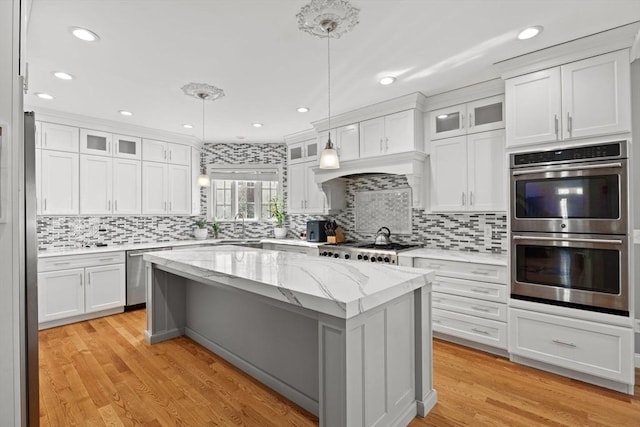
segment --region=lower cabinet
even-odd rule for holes
[[[123,309],[126,299],[126,288],[125,255],[123,251],[114,253],[95,255],[60,256],[40,259],[38,263],[38,300],[39,324],[41,329],[95,317],[99,317],[100,313],[111,314],[112,310]]]
[[[509,350],[511,354],[542,362],[594,376],[627,384],[633,384],[634,371],[633,360],[633,329],[583,320],[525,310],[509,308]]]

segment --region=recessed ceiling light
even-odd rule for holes
[[[95,33],[87,29],[79,27],[71,27],[71,31],[74,36],[79,39],[84,41],[91,42],[96,41],[100,39],[98,35]]]
[[[538,35],[543,31],[543,27],[541,26],[534,26],[523,29],[518,35],[517,38],[521,40],[524,40],[532,38]]]
[[[183,124],[182,126],[184,127],[182,128],[191,129],[193,128],[193,125],[187,124]]]
[[[305,113],[311,110],[307,107],[299,107],[298,106],[297,111],[301,113]]]
[[[391,76],[388,76],[383,78],[378,82],[382,85],[389,85],[395,82],[396,80],[396,78]]]
[[[446,114],[441,114],[443,115],[438,115],[437,118],[440,119],[445,119],[449,116]]]
[[[263,124],[261,123],[253,123],[252,126],[258,128],[263,127]]]
[[[125,110],[120,110],[118,111],[121,115],[126,116],[132,116],[133,114],[132,112]]]
[[[51,95],[46,93],[35,93],[35,95],[42,99],[49,100],[51,100],[55,98]]]
[[[53,73],[56,78],[63,80],[72,80],[73,78],[73,76],[65,72],[59,71]]]

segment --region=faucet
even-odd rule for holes
[[[246,240],[245,220],[245,215],[241,212],[237,212],[235,216],[234,217],[234,234],[238,235],[237,234],[237,220],[239,216],[242,220],[242,238]]]

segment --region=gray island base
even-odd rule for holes
[[[406,426],[416,415],[425,416],[436,403],[437,397],[432,382],[431,303],[431,280],[433,273],[427,270],[310,257],[305,255],[234,246],[221,246],[150,253],[143,255],[147,265],[147,339],[151,344],[186,335],[284,396],[318,416],[322,427],[391,426]]]

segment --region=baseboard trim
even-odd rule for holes
[[[153,334],[149,334],[149,331],[145,331],[145,337],[148,343],[153,345],[154,344],[175,338],[176,338],[185,334],[184,328],[176,328],[171,330],[160,333]]]
[[[124,306],[118,307],[95,312],[87,313],[75,316],[53,320],[52,321],[42,322],[38,325],[39,330],[42,330],[64,325],[83,321],[92,320],[98,318],[112,315],[122,313],[124,312]]]
[[[434,408],[437,403],[437,391],[433,389],[421,400],[417,402],[417,414],[422,417],[424,417]]]
[[[185,330],[185,335],[238,368],[269,387],[302,407],[315,415],[319,415],[319,403],[310,397],[256,366],[250,362],[240,357],[198,333],[187,327]]]

